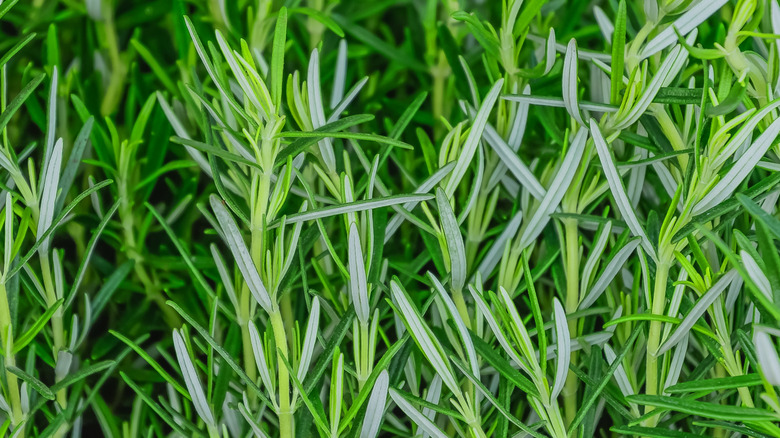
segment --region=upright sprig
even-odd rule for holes
[[[30,38],[23,40],[2,59],[0,131],[0,166],[4,172],[2,225],[4,238],[2,272],[0,276],[0,333],[4,375],[0,399],[6,427],[15,436],[22,437],[34,431],[42,410],[50,412],[46,433],[56,436],[64,436],[81,422],[84,409],[77,401],[84,396],[82,380],[113,365],[112,361],[94,364],[82,354],[81,347],[90,331],[94,318],[103,308],[93,308],[91,298],[84,294],[83,284],[95,246],[117,206],[113,206],[92,232],[75,272],[66,271],[65,251],[54,246],[56,233],[80,202],[112,182],[104,181],[81,193],[68,203],[93,124],[93,119],[88,119],[65,154],[65,139],[57,136],[59,99],[59,73],[56,65],[52,65],[45,117],[45,137],[40,150],[36,151],[35,144],[18,153],[18,134],[9,132],[9,124],[23,105],[39,105],[33,92],[45,78],[44,72],[34,76],[9,103],[6,94],[12,77],[8,75],[7,63]],[[76,303],[83,303],[84,312],[80,312]],[[48,371],[40,362],[52,367]]]
[[[780,307],[778,116],[780,7],[776,1],[740,0],[421,2],[252,2],[4,1],[0,2],[0,224],[3,241],[0,292],[0,436],[76,435],[137,436],[460,436],[780,436],[778,326]]]

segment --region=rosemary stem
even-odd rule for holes
[[[11,409],[11,423],[13,427],[19,426],[23,420],[23,415],[21,407],[21,400],[18,382],[16,375],[7,370],[8,367],[15,365],[15,356],[13,352],[14,339],[10,308],[8,300],[5,279],[0,282],[0,341],[2,341],[2,348],[5,353],[4,358],[4,365],[6,369],[6,378],[9,402]],[[24,430],[21,430],[17,436],[21,437],[25,436]]]
[[[273,331],[277,349],[278,361],[278,376],[279,416],[280,438],[290,438],[294,437],[294,429],[292,403],[290,392],[290,378],[288,369],[283,363],[282,358],[288,359],[289,354],[284,324],[279,308],[275,308],[270,316]]]
[[[659,359],[656,353],[660,345],[660,341],[662,332],[662,322],[653,319],[650,323],[647,346],[646,357],[646,384],[645,393],[649,395],[655,395],[659,394],[659,382],[662,381],[662,376],[659,376],[658,361]],[[652,298],[652,307],[651,311],[653,315],[663,315],[664,313],[666,298],[666,288],[670,267],[670,263],[664,260],[659,260],[657,267],[654,288]],[[652,416],[645,421],[645,425],[653,427],[658,423],[658,416]],[[647,406],[647,413],[654,409],[650,406]]]
[[[576,312],[580,300],[579,281],[580,262],[578,240],[578,226],[576,221],[572,220],[565,220],[564,223],[566,250],[566,299],[565,306],[567,315]],[[562,393],[564,401],[564,412],[565,424],[569,424],[574,420],[578,408],[577,397],[579,382],[575,374],[569,369]],[[578,320],[574,318],[568,320],[568,326],[570,337],[575,338],[578,336]],[[571,352],[571,359],[572,363],[576,363],[576,352]]]

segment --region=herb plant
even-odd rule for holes
[[[775,0],[639,0],[364,1],[2,0],[0,4],[0,426],[0,436],[217,437],[601,437],[780,436],[780,216],[780,4]]]

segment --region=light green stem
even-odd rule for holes
[[[371,355],[371,350],[375,349],[371,342],[369,324],[359,324],[360,329],[358,333],[359,343],[359,359],[357,373],[359,391],[362,390],[373,368],[373,364],[370,359]]]
[[[282,358],[288,359],[289,355],[287,343],[287,339],[281,313],[277,307],[270,315],[271,322],[278,351],[278,384],[279,406],[279,428],[281,438],[290,438],[294,437],[294,427],[293,408],[290,393],[290,378],[288,369],[284,364]]]
[[[566,252],[566,279],[567,283],[566,298],[566,313],[569,314],[576,312],[580,300],[579,281],[579,268],[580,262],[578,240],[578,229],[577,222],[573,220],[564,220]],[[562,393],[564,400],[564,404],[565,424],[571,424],[575,417],[578,409],[577,399],[578,385],[578,379],[572,371],[568,371],[566,381]],[[573,318],[568,321],[570,337],[575,338],[578,336],[578,320]],[[576,364],[576,352],[571,352],[571,362]]]
[[[248,305],[244,306],[245,297],[249,295],[248,291],[242,292],[241,300],[242,300],[239,318],[240,322],[242,341],[242,347],[244,370],[248,378],[253,382],[257,382],[257,367],[254,356],[249,329],[249,312]],[[249,388],[247,394],[252,407],[256,407],[258,401],[256,392],[253,388]]]
[[[119,47],[119,43],[114,18],[114,10],[110,5],[105,2],[106,10],[102,22],[102,26],[97,27],[104,43],[103,47],[108,51],[111,68],[108,85],[105,91],[101,105],[101,114],[107,116],[114,112],[120,103],[123,91],[123,87],[127,71],[127,67],[122,60]]]
[[[434,121],[434,138],[438,138],[440,137],[443,126],[438,122],[444,114],[444,100],[445,82],[446,78],[449,73],[449,68],[444,55],[443,51],[439,53],[439,57],[437,65],[431,69],[431,74],[433,78],[432,101],[432,106]]]
[[[51,319],[53,346],[53,356],[55,363],[59,360],[58,352],[65,350],[64,336],[63,313],[61,306],[55,312]],[[40,258],[42,275],[46,297],[46,303],[49,307],[53,306],[57,299],[55,288],[51,273],[50,258],[50,254],[42,254]],[[67,404],[67,390],[64,387],[57,392],[56,396],[58,404],[64,409]]]
[[[460,315],[465,325],[469,329],[471,329],[471,322],[468,311],[464,296],[461,290],[453,290],[453,300]]]
[[[647,346],[646,357],[646,382],[645,393],[649,395],[655,395],[659,394],[658,358],[656,354],[660,345],[662,329],[662,322],[653,319],[650,323]],[[664,260],[660,260],[657,266],[653,295],[652,296],[652,315],[664,315],[666,297],[666,288],[670,266],[670,263]],[[644,425],[650,427],[654,427],[658,421],[659,416],[652,416],[645,421]],[[653,407],[647,406],[647,412],[653,411]]]
[[[15,357],[13,353],[14,336],[6,287],[4,281],[0,281],[0,341],[2,341],[2,347],[5,352],[4,360],[6,368],[15,365]],[[21,400],[18,382],[16,375],[6,370],[7,393],[9,402],[11,409],[11,423],[14,428],[21,424],[24,418],[21,408]],[[22,429],[17,436],[22,438],[26,435]]]

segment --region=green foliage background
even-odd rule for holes
[[[777,353],[780,313],[779,145],[780,7],[776,0],[275,1],[271,0],[1,0],[0,5],[0,253],[0,436],[269,436],[435,436],[645,436],[780,436],[780,360]]]

